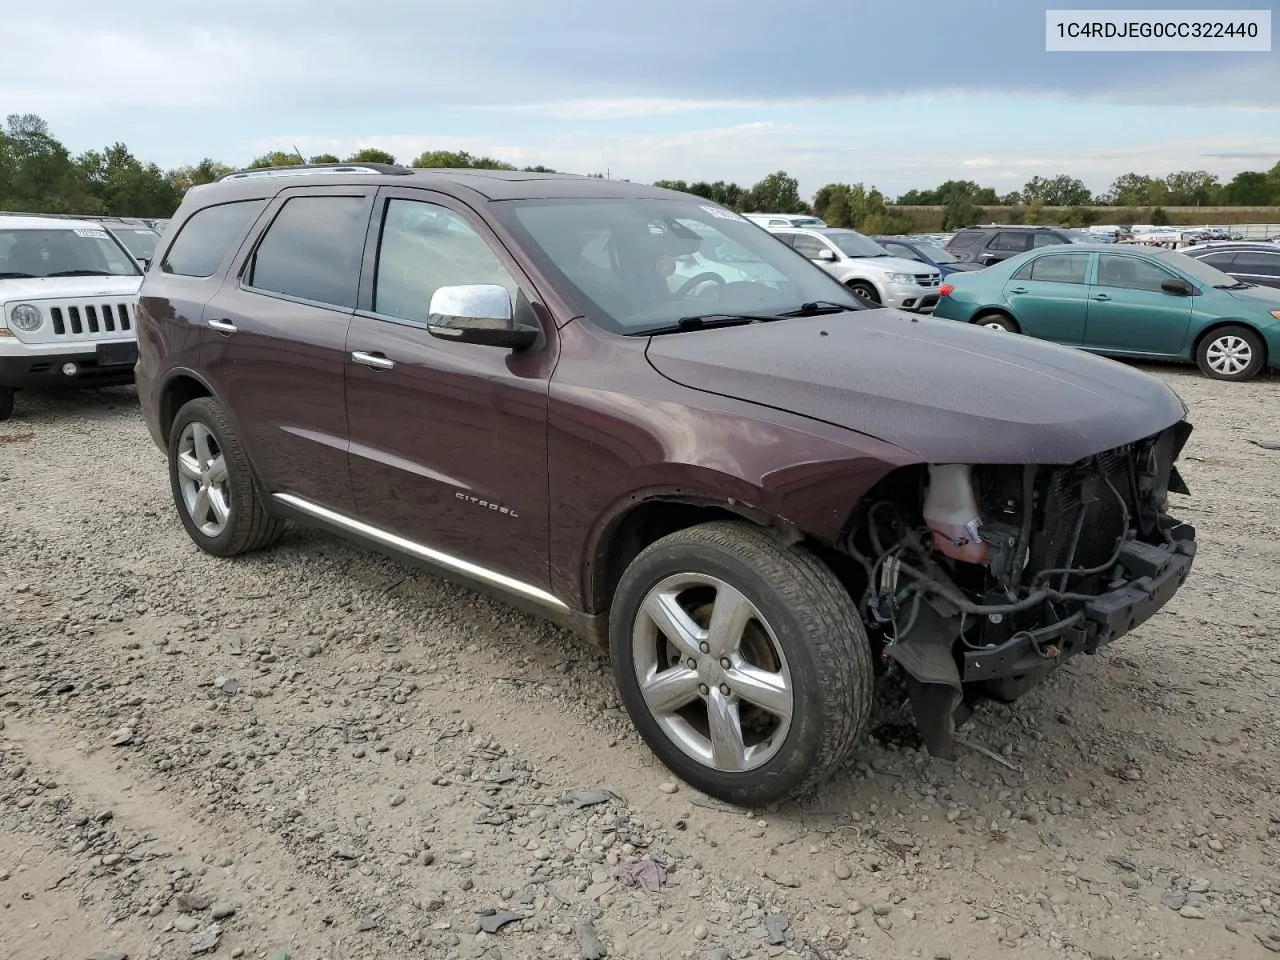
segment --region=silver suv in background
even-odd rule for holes
[[[848,287],[852,293],[869,304],[887,306],[914,312],[932,312],[938,301],[942,273],[935,267],[893,256],[880,244],[853,230],[833,228],[792,229],[774,228],[770,232],[827,271]]]
[[[768,230],[789,227],[820,228],[826,227],[825,222],[817,217],[805,214],[749,213],[741,215],[746,219]]]

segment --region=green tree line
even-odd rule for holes
[[[1098,219],[1097,207],[1150,208],[1153,223],[1162,220],[1164,206],[1280,206],[1280,161],[1267,171],[1243,171],[1225,183],[1206,171],[1177,171],[1160,178],[1130,172],[1117,177],[1107,190],[1096,196],[1078,179],[1067,174],[1029,179],[1020,190],[1001,194],[972,180],[949,180],[930,190],[912,189],[890,202],[877,188],[859,183],[827,183],[807,201],[800,196],[798,180],[779,169],[749,187],[726,181],[657,180],[656,185],[700,196],[739,212],[765,211],[815,214],[832,226],[855,228],[871,234],[911,230],[914,221],[896,206],[942,206],[942,228],[951,229],[982,220],[985,206],[1016,207],[1023,223],[1044,222],[1046,207],[1067,208],[1055,221],[1080,227]],[[211,158],[166,171],[134,156],[122,142],[73,156],[50,131],[46,122],[34,114],[10,114],[0,132],[0,210],[150,217],[170,216],[189,187],[210,182],[234,170],[231,166]],[[542,165],[520,167],[500,160],[463,151],[434,150],[422,153],[408,164],[418,168],[472,168],[556,172]],[[299,153],[276,151],[252,159],[249,168],[313,163],[362,162],[397,163],[392,153],[367,147],[343,159],[329,152],[306,157]]]

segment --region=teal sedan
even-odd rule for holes
[[[976,272],[953,274],[942,285],[934,316],[981,325],[997,331],[1019,333],[1102,354],[1122,357],[1176,359],[1195,362],[1208,378],[1237,381],[1253,378],[1264,368],[1280,366],[1280,289],[1245,284],[1199,260],[1174,251],[1125,248],[1101,244],[1074,244],[1039,248]]]

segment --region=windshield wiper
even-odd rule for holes
[[[859,308],[853,305],[846,305],[831,301],[815,301],[803,303],[794,310],[784,312],[779,316],[786,317],[807,317],[842,312],[852,312]]]
[[[741,325],[759,322],[772,322],[783,318],[779,315],[738,313],[734,314],[708,314],[683,317],[671,324],[636,332],[633,336],[646,336]]]
[[[1246,289],[1250,288],[1254,285],[1244,282],[1237,282],[1233,284],[1215,285],[1215,289],[1231,290]]]
[[[116,276],[109,271],[78,269],[50,273],[45,276],[50,277],[92,276]]]
[[[0,278],[13,279],[17,278],[32,279],[37,278],[37,276],[31,274],[19,272],[0,272]]]

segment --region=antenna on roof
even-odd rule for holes
[[[306,164],[307,161],[295,145],[293,147],[295,153],[299,159],[302,164]]]

